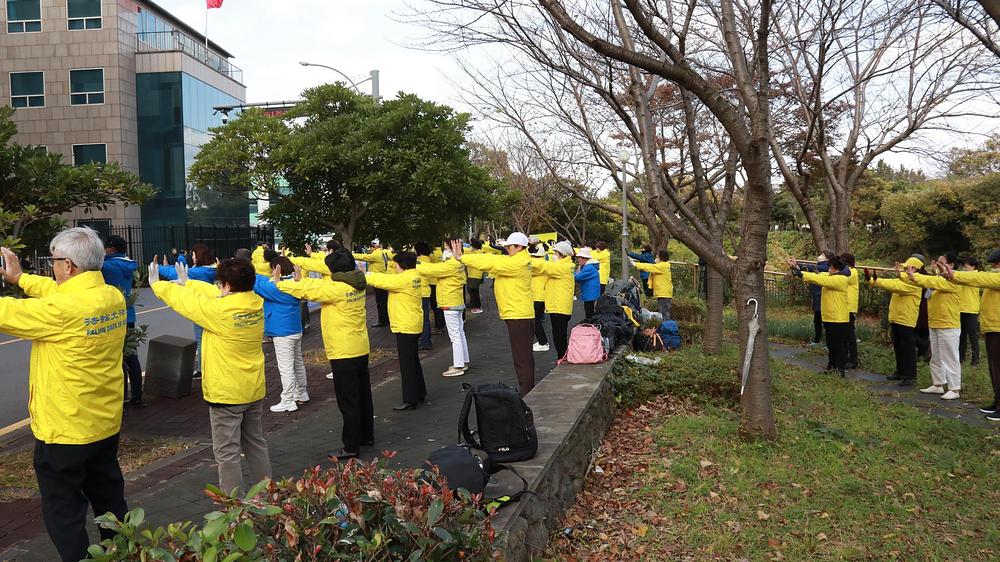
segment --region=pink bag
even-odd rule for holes
[[[600,330],[597,326],[590,324],[580,324],[573,328],[570,334],[566,355],[557,363],[567,362],[571,364],[592,364],[604,362],[607,358],[607,352],[604,346]]]

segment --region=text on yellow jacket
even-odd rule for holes
[[[531,273],[530,264],[531,258],[526,250],[522,250],[512,256],[483,254],[463,255],[462,260],[466,264],[491,274],[496,280],[494,286],[494,292],[501,320],[534,319],[534,309],[531,291]]]
[[[532,276],[531,281],[532,300],[535,302],[545,302],[545,288],[548,277],[546,275],[539,273],[538,264],[546,261],[545,257],[531,257]]]
[[[201,346],[202,393],[205,400],[213,404],[247,404],[263,399],[265,395],[264,356],[261,343],[264,329],[263,299],[252,291],[233,293],[223,296],[215,285],[189,279],[184,286],[165,281],[159,281],[152,284],[153,293],[178,313],[204,329]]]
[[[966,286],[974,286],[984,289],[981,300],[980,317],[981,330],[985,333],[1000,333],[1000,270],[995,270],[991,272],[965,271],[954,271],[954,283]]]
[[[803,282],[819,285],[822,289],[821,296],[821,314],[823,322],[838,323],[848,323],[850,319],[847,302],[847,295],[849,284],[849,279],[848,275],[823,273],[803,272]]]
[[[343,282],[321,279],[305,278],[299,281],[285,280],[277,284],[278,289],[297,298],[321,303],[321,320],[322,334],[326,356],[330,360],[348,359],[368,355],[370,351],[366,320],[366,294],[364,289],[358,290]]]
[[[379,248],[367,253],[353,253],[354,260],[362,261],[370,264],[367,269],[367,272],[374,273],[395,273],[395,264],[393,261],[394,254],[389,250],[383,248]]]
[[[370,273],[366,275],[367,283],[376,288],[388,290],[388,310],[391,333],[420,334],[423,328],[422,288],[424,284],[419,273],[415,268],[394,274],[386,274]]]
[[[657,262],[653,264],[637,262],[635,266],[637,270],[644,271],[649,273],[649,283],[652,288],[654,298],[672,298],[673,289],[670,262]]]
[[[553,260],[532,261],[532,275],[546,275],[545,294],[545,312],[552,314],[558,314],[571,315],[573,309],[575,285],[575,275],[576,265],[571,257],[563,257],[557,261]]]
[[[29,412],[32,432],[39,441],[52,444],[78,445],[92,443],[117,434],[121,427],[123,394],[122,371],[122,353],[126,331],[126,313],[124,297],[118,289],[105,283],[100,271],[88,271],[77,275],[58,285],[49,277],[21,274],[19,285],[30,299],[0,298],[0,332],[32,341],[29,372]]]
[[[466,280],[465,266],[457,260],[450,259],[439,263],[418,263],[416,269],[424,280],[431,281],[437,286],[436,300],[439,308],[446,308],[461,307],[465,305],[464,292]]]
[[[599,274],[600,284],[605,285],[609,282],[611,270],[611,252],[607,249],[603,250],[595,249],[591,252],[592,257],[598,261],[599,267]]]
[[[913,282],[906,273],[902,273],[900,279],[909,284],[932,290],[927,306],[928,322],[928,327],[936,329],[957,329],[961,327],[960,320],[960,295],[959,286],[942,277],[915,273]]]
[[[922,294],[922,289],[895,279],[878,278],[871,281],[871,285],[891,293],[888,314],[889,323],[894,323],[913,328],[917,322]]]

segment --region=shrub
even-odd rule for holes
[[[662,360],[658,365],[644,366],[623,358],[615,363],[610,376],[610,381],[619,403],[630,406],[647,401],[658,395],[665,394],[690,399],[697,404],[731,407],[738,402],[739,384],[737,348],[728,345],[723,353],[716,355],[705,355],[700,348],[685,347],[675,352],[644,354]]]
[[[100,525],[118,533],[114,538],[90,547],[90,560],[104,562],[152,560],[298,561],[337,560],[403,561],[490,560],[494,534],[489,513],[478,505],[478,498],[463,490],[453,494],[436,470],[386,470],[383,461],[368,463],[353,460],[335,469],[322,470],[318,467],[306,471],[302,478],[260,482],[243,497],[227,495],[210,485],[206,492],[222,509],[205,516],[205,525],[200,529],[188,522],[150,529],[142,527],[144,515],[141,509],[133,510],[121,522],[111,514],[97,518]]]

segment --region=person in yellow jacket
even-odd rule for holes
[[[123,405],[122,361],[127,319],[125,298],[120,290],[105,283],[101,270],[105,255],[104,246],[96,232],[88,228],[69,228],[57,234],[50,243],[54,279],[22,273],[18,257],[4,247],[2,277],[8,284],[20,286],[29,299],[0,298],[0,332],[32,342],[28,387],[30,424],[35,439],[33,463],[40,493],[44,525],[62,560],[75,562],[86,557],[90,541],[85,527],[88,502],[97,516],[110,512],[120,519],[125,515],[124,481],[117,458]],[[114,533],[101,528],[101,540],[113,537]]]
[[[367,271],[371,273],[395,273],[395,265],[392,259],[394,254],[389,250],[381,246],[380,240],[376,238],[372,242],[368,253],[357,253],[353,254],[354,259],[368,263]],[[389,326],[388,305],[388,292],[382,289],[374,289],[377,314],[377,323],[370,325],[375,328]]]
[[[832,256],[828,259],[829,268],[826,273],[803,272],[795,259],[787,260],[793,275],[803,278],[804,283],[817,285],[822,288],[821,301],[822,318],[827,335],[828,359],[827,371],[837,370],[842,376],[846,376],[846,372],[850,315],[847,300],[850,273],[846,270],[846,266],[839,256]]]
[[[608,244],[604,241],[598,241],[594,244],[594,248],[591,253],[593,259],[597,259],[598,263],[600,289],[602,296],[610,279],[611,267],[611,253],[608,248]]]
[[[921,389],[921,393],[941,395],[942,400],[960,399],[961,383],[961,365],[959,361],[960,317],[960,293],[959,286],[940,276],[918,274],[915,267],[907,267],[906,274],[900,277],[905,283],[931,290],[927,303],[931,355],[930,368],[932,380],[931,386]],[[941,256],[936,264],[940,267],[954,267],[954,257]]]
[[[865,279],[870,285],[891,293],[888,315],[896,364],[895,371],[888,379],[898,381],[900,387],[909,387],[915,384],[917,372],[917,360],[915,332],[922,295],[921,289],[897,279],[879,278],[877,271],[865,271]],[[903,263],[904,267],[920,268],[924,266],[923,262],[915,257],[910,257]]]
[[[321,313],[322,336],[326,355],[334,375],[334,388],[338,407],[343,419],[342,438],[343,448],[329,455],[342,460],[358,457],[361,445],[374,445],[374,414],[369,369],[370,346],[366,324],[366,277],[357,267],[353,256],[346,248],[339,248],[326,257],[331,279],[302,279],[300,272],[294,280],[281,281],[280,272],[276,268],[273,280],[279,290],[300,299],[305,299],[322,304]]]
[[[201,365],[203,398],[208,403],[214,455],[218,470],[220,488],[227,492],[244,488],[240,454],[245,455],[251,479],[255,482],[271,476],[271,465],[262,427],[262,403],[265,396],[264,356],[261,344],[264,331],[263,299],[253,291],[257,275],[248,260],[234,258],[221,261],[217,266],[216,279],[218,286],[189,279],[185,266],[177,265],[177,282],[160,281],[155,260],[149,266],[149,283],[154,294],[179,314],[203,328]]]
[[[483,310],[480,290],[483,282],[483,272],[470,266],[466,266],[467,285],[469,296],[469,312],[472,314],[481,314]],[[475,254],[484,253],[484,244],[482,239],[474,238],[469,241],[469,248],[465,249],[467,254]]]
[[[294,265],[298,266],[303,270],[310,273],[316,273],[326,280],[330,275],[330,271],[325,262],[326,256],[330,255],[337,249],[341,247],[340,243],[334,240],[329,240],[326,244],[324,252],[314,252],[311,244],[305,244],[305,256],[290,256],[289,258]]]
[[[421,276],[422,286],[421,285],[422,308],[424,315],[424,319],[422,329],[418,343],[418,351],[428,350],[432,348],[432,333],[436,327],[431,321],[435,316],[435,308],[433,304],[436,297],[436,280],[432,279],[428,279]],[[425,242],[418,242],[414,244],[414,250],[417,256],[418,263],[427,264],[435,263],[435,259],[432,255],[432,250],[429,244]]]
[[[549,316],[552,338],[557,357],[561,359],[566,355],[568,340],[568,324],[572,314],[574,300],[576,264],[573,259],[574,251],[570,242],[562,241],[553,245],[552,260],[532,260],[532,283],[537,275],[545,276],[546,280],[544,287],[544,310]]]
[[[437,302],[444,315],[445,323],[452,346],[453,356],[452,366],[441,374],[445,377],[453,377],[465,374],[470,361],[467,341],[464,326],[465,297],[464,290],[466,280],[465,265],[454,259],[450,250],[444,250],[443,261],[436,263],[418,263],[416,269],[424,280],[435,280],[437,288]]]
[[[649,272],[649,285],[652,289],[653,297],[657,299],[659,311],[664,321],[669,320],[671,316],[672,294],[673,290],[671,269],[669,261],[669,252],[665,250],[659,250],[653,264],[639,262],[633,258],[628,258],[633,266],[641,272]]]
[[[960,289],[960,324],[961,328],[959,348],[959,363],[965,363],[966,351],[967,347],[971,348],[970,365],[974,367],[979,365],[980,359],[979,332],[980,334],[979,315],[981,305],[980,288],[972,286],[962,285]],[[975,272],[979,266],[979,261],[974,257],[967,257],[958,261],[958,267],[963,271]]]
[[[531,257],[532,269],[531,288],[534,311],[534,333],[536,341],[533,345],[533,352],[545,352],[550,350],[549,343],[543,324],[545,313],[545,288],[547,281],[547,276],[539,272],[538,263],[546,261],[547,257],[546,247],[540,242],[532,243],[530,238],[528,251]]]
[[[427,390],[418,350],[418,343],[423,327],[425,317],[422,306],[422,289],[424,284],[419,273],[416,269],[417,257],[413,252],[403,251],[398,253],[393,257],[397,270],[397,274],[371,273],[365,275],[369,285],[389,291],[388,306],[390,322],[390,329],[396,336],[397,351],[402,387],[402,403],[393,409],[399,411],[416,409],[426,398]]]
[[[254,267],[256,274],[260,275],[271,276],[270,260],[278,254],[269,248],[266,243],[260,243],[253,251],[251,255],[251,261]]]
[[[850,321],[849,322],[849,332],[847,338],[848,351],[847,352],[847,369],[856,369],[858,366],[858,357],[856,327],[856,319],[859,308],[860,286],[860,280],[859,273],[856,269],[856,261],[855,256],[851,253],[845,253],[840,257],[850,272],[847,296],[847,301]]]
[[[507,325],[514,368],[517,376],[519,392],[523,398],[535,385],[535,366],[532,348],[534,337],[534,310],[531,292],[531,258],[527,251],[528,239],[526,235],[520,232],[513,232],[505,241],[506,255],[492,255],[486,254],[464,255],[461,241],[454,241],[451,246],[454,257],[465,264],[494,275],[496,279],[494,290],[500,317]]]
[[[991,272],[965,271],[955,271],[946,265],[942,275],[961,286],[970,286],[984,289],[981,301],[980,318],[986,346],[986,353],[994,396],[993,403],[979,407],[989,421],[1000,422],[1000,248],[988,255],[987,260],[991,267]]]

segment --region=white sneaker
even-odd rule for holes
[[[295,398],[295,402],[298,404],[302,404],[307,403],[310,401],[308,394],[303,394],[301,395],[300,395]]]
[[[943,394],[940,398],[944,400],[952,400],[960,398],[960,394],[958,391],[950,390]]]
[[[533,344],[533,351],[536,352],[545,352],[549,351],[550,348],[548,344],[544,345],[542,345],[537,342]]]
[[[282,402],[270,407],[270,411],[278,413],[283,412],[292,412],[297,411],[298,408],[295,402]]]
[[[465,374],[465,370],[463,368],[451,366],[449,369],[442,373],[442,377],[453,377],[460,376]]]
[[[933,385],[919,390],[919,392],[927,394],[945,394],[945,391],[943,387],[944,386]]]
[[[327,379],[332,380],[334,379],[334,375],[331,371],[331,373],[329,373],[324,377]]]

